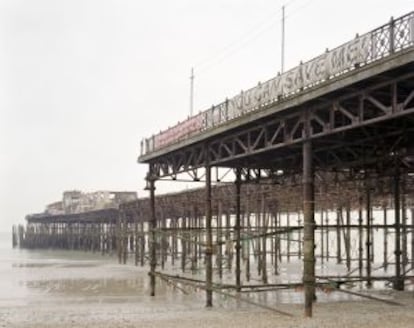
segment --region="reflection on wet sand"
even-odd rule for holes
[[[184,293],[173,285],[157,280],[156,297],[149,297],[149,289],[148,268],[116,264],[115,258],[79,252],[57,251],[30,252],[2,249],[0,253],[0,327],[164,327],[253,327],[308,327],[301,321],[303,294],[301,290],[286,290],[255,293],[243,293],[243,297],[294,314],[295,318],[286,318],[278,316],[273,313],[222,295],[214,295],[214,308],[209,310],[205,309],[205,292],[196,288],[181,285],[189,294]],[[368,313],[374,313],[380,317],[382,312],[389,313],[390,308],[377,303],[364,302],[342,302],[359,299],[353,296],[336,293],[326,293],[318,291],[318,318],[314,322],[316,327],[324,327],[323,320],[330,323],[327,327],[341,319],[350,327],[356,327],[356,322],[369,326],[364,320]],[[299,275],[301,263],[292,261],[284,266],[278,278],[277,282],[287,282],[301,279]],[[346,308],[344,312],[353,313],[353,318],[337,318],[338,310]],[[411,320],[409,312],[404,316],[396,308],[400,320],[404,325]],[[231,271],[223,275],[223,283],[230,282],[233,276]],[[412,298],[407,298],[403,302],[412,307]],[[173,274],[183,274],[170,268],[165,269]],[[199,273],[195,278],[203,279],[203,273]],[[394,298],[395,294],[380,296]],[[361,317],[359,321],[354,320],[357,316]],[[338,269],[332,265],[332,270]]]

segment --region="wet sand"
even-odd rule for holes
[[[98,254],[92,254],[76,252],[4,250],[0,251],[0,327],[173,327],[339,327],[414,327],[414,292],[395,292],[390,290],[374,292],[380,297],[400,302],[404,306],[394,306],[375,301],[368,301],[335,292],[328,294],[319,292],[319,300],[314,309],[314,318],[310,320],[303,318],[302,291],[257,293],[253,297],[256,302],[293,314],[293,317],[288,317],[222,296],[215,296],[215,305],[211,310],[204,307],[204,291],[189,289],[187,295],[163,282],[157,281],[157,296],[149,297],[147,268],[118,265],[113,257],[103,257]]]
[[[166,302],[154,301],[153,308],[149,306],[152,302],[143,308],[139,302],[125,300],[99,303],[94,300],[76,303],[34,304],[28,306],[18,307],[14,306],[2,307],[0,311],[1,327],[8,327],[168,327],[293,327],[414,327],[414,298],[406,293],[399,296],[400,302],[405,305],[396,307],[375,302],[342,302],[318,304],[315,308],[315,318],[311,319],[302,318],[302,308],[298,305],[283,305],[278,307],[294,314],[292,319],[254,308],[242,309],[236,307],[224,309],[217,307],[210,309],[199,308],[177,309],[175,304],[159,304]]]

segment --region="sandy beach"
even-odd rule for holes
[[[332,327],[414,327],[414,298],[412,293],[400,293],[396,296],[403,306],[393,306],[382,304],[378,302],[364,301],[340,302],[319,304],[315,306],[314,319],[305,319],[302,315],[302,307],[298,305],[282,305],[277,308],[291,312],[295,317],[290,318],[274,314],[270,312],[253,308],[243,309],[234,307],[224,308],[216,307],[212,309],[194,308],[176,310],[170,303],[161,305],[156,301],[153,308],[143,309],[138,302],[131,301],[96,303],[92,302],[64,304],[32,304],[28,306],[14,306],[2,307],[0,311],[1,327],[162,327],[285,327],[305,327],[309,328]]]
[[[318,290],[318,301],[314,307],[314,318],[308,319],[303,318],[302,291],[294,290],[243,295],[261,304],[292,314],[292,317],[287,317],[253,305],[220,295],[214,295],[214,308],[205,308],[205,295],[203,291],[187,288],[187,294],[157,279],[157,294],[154,298],[149,296],[148,268],[117,264],[114,257],[88,253],[65,251],[31,251],[10,249],[8,242],[6,247],[0,247],[0,327],[181,327],[309,327],[414,327],[414,293],[411,286],[407,292],[396,292],[389,289],[372,291],[371,294],[381,298],[398,302],[402,306],[397,306],[360,298],[337,292],[325,293]],[[290,276],[289,270],[295,270],[295,265],[286,266],[286,276]]]

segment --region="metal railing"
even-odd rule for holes
[[[396,53],[414,45],[414,11],[396,19],[391,18],[390,22],[354,39],[307,62],[302,63],[286,72],[245,91],[232,98],[210,108],[168,129],[141,141],[141,155],[145,155],[213,128],[251,112],[276,103],[336,77]]]

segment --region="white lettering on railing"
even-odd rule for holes
[[[392,21],[388,24],[363,35],[317,57],[267,81],[259,84],[255,87],[241,92],[236,96],[190,118],[142,142],[140,146],[146,148],[140,154],[146,154],[207,130],[252,111],[273,103],[282,98],[290,96],[352,70],[390,54],[390,49],[397,51],[414,45],[414,11],[404,16]],[[395,43],[390,44],[391,40]]]

